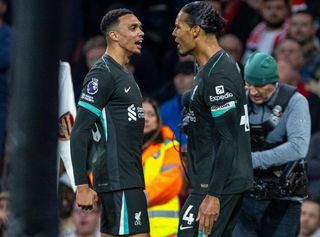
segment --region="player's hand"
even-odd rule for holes
[[[93,190],[86,184],[82,185],[78,185],[77,187],[76,196],[76,204],[84,210],[92,210],[94,204],[98,202],[98,197],[97,193]]]
[[[196,221],[199,221],[199,230],[198,228],[199,233],[203,232],[205,236],[209,235],[212,231],[214,223],[217,221],[220,211],[220,202],[218,198],[213,196],[207,195],[206,196],[199,207],[198,215]]]

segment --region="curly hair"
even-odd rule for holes
[[[119,17],[129,14],[133,14],[134,13],[130,10],[125,8],[119,8],[110,11],[106,13],[102,20],[100,24],[100,29],[103,35],[106,36],[107,31],[113,26],[119,24]]]
[[[218,35],[222,34],[224,27],[226,23],[226,20],[220,16],[218,12],[207,2],[203,1],[196,1],[186,4],[181,10],[184,12],[188,14],[187,21],[189,26],[192,27],[196,25],[200,26],[206,33],[212,33],[216,35]]]

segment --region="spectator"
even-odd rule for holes
[[[244,78],[246,82],[249,98],[248,105],[253,165],[255,181],[252,189],[245,195],[237,225],[234,232],[234,237],[262,236],[295,237],[298,233],[301,201],[307,195],[305,181],[305,176],[299,175],[306,172],[303,168],[296,170],[297,164],[303,165],[303,161],[307,153],[310,137],[310,118],[307,100],[292,87],[278,83],[279,77],[276,63],[273,57],[264,53],[255,53],[249,57],[244,69]],[[283,181],[297,184],[294,189],[287,189]],[[286,178],[290,169],[292,169],[291,175],[295,177],[294,182]]]
[[[279,60],[278,62],[277,60],[277,65],[279,76],[279,82],[283,84],[286,84],[291,85],[296,87],[300,87],[298,85],[300,81],[300,76],[297,70],[294,70],[293,66],[288,62],[287,61]],[[299,91],[299,88],[298,89]]]
[[[275,50],[275,56],[278,62],[279,61],[286,61],[292,65],[293,69],[297,71],[298,71],[300,75],[301,69],[304,63],[304,57],[302,49],[298,42],[293,39],[288,38],[281,41]]]
[[[269,54],[271,54],[276,45],[280,42],[281,39],[285,37],[287,31],[288,25],[286,20],[289,15],[290,11],[288,0],[263,0],[261,6],[260,12],[264,20],[258,24],[253,30],[250,34],[248,41],[247,39],[245,54],[244,52],[243,62],[245,63],[250,54],[257,51]]]
[[[300,231],[298,236],[296,237],[320,237],[320,201],[316,199],[306,199],[302,204],[301,208],[300,225]]]
[[[105,53],[106,49],[106,42],[103,36],[98,35],[91,38],[85,43],[83,50],[85,55],[87,68],[89,69],[94,65],[97,60],[101,58],[101,56]]]
[[[231,34],[226,34],[219,38],[219,43],[222,48],[229,54],[234,57],[234,58],[240,67],[241,69],[242,67],[242,61],[243,47],[242,43],[239,38],[235,35]]]
[[[77,66],[75,70],[75,76],[73,77],[73,81],[75,96],[76,101],[78,101],[81,91],[82,87],[83,79],[88,72],[98,59],[100,59],[104,54],[106,50],[106,42],[103,36],[98,35],[89,39],[85,44],[83,48],[85,63],[83,64],[80,62]]]
[[[182,145],[186,145],[186,136],[183,132],[180,139],[180,130],[179,125],[182,121],[182,102],[181,98],[184,93],[192,88],[192,84],[194,76],[194,63],[191,61],[181,61],[183,62],[178,62],[175,68],[175,75],[173,79],[174,86],[176,91],[176,95],[171,99],[164,102],[160,107],[160,113],[163,124],[168,126],[174,131],[175,137]]]
[[[310,77],[318,81],[320,80],[320,46],[319,41],[316,36],[316,28],[314,20],[312,14],[307,11],[298,11],[292,15],[288,31],[288,36],[296,40],[302,47],[304,54],[305,61],[302,68],[303,74],[303,80],[308,80]]]
[[[148,99],[144,99],[143,104],[145,118],[144,137],[142,161],[146,186],[145,192],[148,200],[148,211],[150,226],[150,235],[154,237],[161,236],[172,236],[177,234],[179,219],[179,213],[180,207],[178,194],[180,193],[183,182],[182,167],[177,148],[179,145],[176,140],[172,140],[173,132],[166,126],[162,126],[158,109],[155,101]]]
[[[69,232],[73,231],[74,225],[71,216],[75,199],[75,195],[71,181],[66,172],[65,172],[60,176],[59,181],[58,193],[59,201],[59,216],[60,222],[59,227],[60,225],[60,232],[62,235]]]
[[[312,80],[305,82],[301,80],[302,75],[300,70],[302,66],[304,61],[304,57],[302,49],[298,42],[293,39],[284,39],[278,46],[275,51],[276,58],[278,62],[280,78],[280,81],[295,86],[299,92],[307,98],[309,105],[311,117],[311,132],[313,133],[320,130],[320,108],[319,106],[320,102],[320,98],[317,92],[319,90],[319,85]]]
[[[208,2],[221,16],[223,12],[222,7],[222,2],[219,0],[204,0],[207,2]]]
[[[225,32],[233,34],[238,36],[241,41],[243,45],[244,45],[250,33],[255,26],[261,21],[261,17],[259,11],[262,0],[224,0],[220,1],[222,5],[223,11],[223,17],[227,20],[227,24],[225,28]]]
[[[66,232],[61,234],[60,237],[100,237],[101,235],[99,231],[100,221],[100,211],[99,204],[95,203],[92,210],[83,210],[75,203],[73,207],[72,214],[71,218],[74,225],[74,228]]]

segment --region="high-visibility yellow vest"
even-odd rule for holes
[[[151,232],[150,233],[151,237],[164,237],[176,234],[178,230],[179,218],[179,214],[180,206],[178,196],[176,196],[168,202],[164,204],[153,206],[148,209],[150,228]],[[166,150],[167,150],[178,144],[177,140],[173,142],[171,140],[167,142],[162,143],[159,151],[159,155],[156,159],[152,157],[146,160],[144,166],[144,174],[146,183],[150,182],[161,173],[161,169],[163,164]]]

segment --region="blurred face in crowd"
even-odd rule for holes
[[[156,112],[156,111],[152,105],[148,102],[143,102],[142,107],[143,105],[145,119],[144,134],[146,134],[157,129],[159,123],[158,118]]]
[[[75,204],[74,209],[72,213],[72,220],[74,224],[76,229],[76,233],[80,236],[88,236],[92,235],[97,232],[99,227],[100,221],[100,211],[98,206],[96,205],[95,204],[92,210],[83,210]]]
[[[99,47],[97,48],[93,48],[89,50],[88,51],[86,54],[86,63],[88,68],[91,68],[98,59],[102,57],[102,56],[105,52],[106,48],[104,47]]]
[[[206,2],[207,2],[220,14],[222,14],[222,4],[220,0],[206,0]]]
[[[292,38],[299,42],[299,43],[303,45],[308,42],[312,40],[316,32],[316,29],[312,21],[312,17],[309,14],[305,13],[296,13],[291,16],[291,18],[288,33],[290,36]]]
[[[309,236],[313,234],[319,227],[320,223],[320,205],[310,201],[304,201],[301,207],[300,224],[300,233],[304,235],[305,236]]]
[[[272,29],[276,29],[280,28],[289,13],[289,9],[287,4],[286,4],[285,0],[265,0],[262,2],[261,9],[261,14],[266,23],[268,27]]]
[[[231,34],[229,34],[222,36],[219,40],[219,44],[228,54],[232,55],[237,62],[241,62],[242,55],[242,51],[243,49],[241,41],[235,36]]]
[[[178,73],[179,74],[175,75],[173,79],[174,85],[179,95],[183,95],[184,93],[192,88],[193,78],[194,78],[194,74],[190,74]]]
[[[260,8],[263,0],[245,0],[245,1],[249,6],[258,11]]]
[[[257,86],[247,83],[246,84],[246,88],[250,97],[251,100],[256,104],[262,104],[269,100],[273,94],[276,88],[276,85],[274,84],[268,84],[261,86]]]
[[[278,46],[276,50],[276,57],[277,61],[286,61],[292,65],[295,70],[300,70],[304,63],[304,55],[301,47],[298,42],[295,41],[291,39],[284,39]]]
[[[0,18],[4,16],[3,15],[6,13],[7,7],[7,5],[4,1],[0,0]]]
[[[139,21],[135,15],[131,14],[127,14],[120,17],[119,18],[119,25],[114,28],[116,29],[109,31],[109,37],[115,41],[117,41],[118,45],[124,50],[128,52],[129,55],[136,54],[140,54],[141,52],[141,48],[144,34],[142,30],[142,26],[140,21]]]
[[[0,199],[0,226],[1,228],[5,228],[6,227],[8,223],[7,224],[8,220],[8,210],[9,202],[7,198],[4,198]]]
[[[188,14],[182,11],[180,11],[176,19],[175,24],[175,28],[172,34],[177,44],[177,48],[180,55],[184,56],[190,54],[195,48],[195,42],[193,34],[193,31],[194,27],[191,28],[187,23],[187,18]]]
[[[296,86],[298,81],[300,80],[300,76],[298,71],[293,69],[292,65],[289,63],[285,61],[278,61],[277,64],[279,76],[279,82],[285,84]]]

